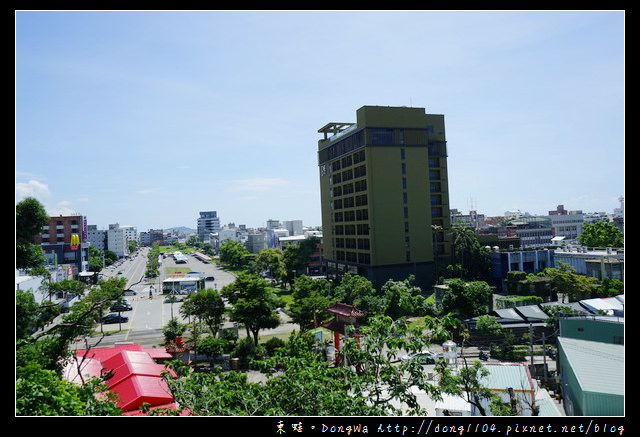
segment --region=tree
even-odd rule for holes
[[[456,395],[466,399],[471,404],[477,408],[482,416],[487,416],[483,401],[487,400],[491,400],[495,401],[494,395],[490,389],[486,388],[481,381],[489,375],[489,371],[480,361],[475,361],[471,366],[465,365],[460,366],[458,370],[454,372],[452,368],[445,366],[443,361],[439,363],[438,368],[440,375],[440,386],[443,391],[447,393]]]
[[[296,244],[290,244],[284,248],[284,260],[286,267],[288,280],[291,282],[295,276],[307,273],[307,267],[311,260],[312,254],[315,252],[320,240],[314,236],[303,240]]]
[[[609,247],[620,248],[624,247],[624,234],[613,223],[608,220],[591,223],[583,224],[582,233],[577,237],[581,245],[592,247]]]
[[[220,261],[228,264],[232,269],[240,269],[246,267],[248,264],[248,260],[251,254],[247,248],[242,244],[233,240],[225,240],[220,247]]]
[[[31,363],[16,368],[16,415],[21,416],[118,416],[122,415],[122,410],[118,408],[116,394],[108,390],[104,381],[97,378],[93,378],[82,385],[64,380],[54,371],[41,368],[38,364]],[[100,392],[100,396],[95,395]]]
[[[607,278],[602,280],[600,285],[596,291],[597,297],[612,297],[618,295],[624,294],[624,284],[621,280],[615,279],[609,279]]]
[[[50,297],[55,294],[61,294],[67,297],[72,297],[83,296],[86,286],[84,282],[76,280],[69,280],[65,279],[57,282],[52,282],[48,284],[49,292]]]
[[[299,324],[301,330],[307,330],[312,328],[319,323],[323,322],[328,313],[324,310],[334,303],[328,294],[329,292],[329,282],[325,279],[314,279],[306,275],[303,275],[296,278],[292,287],[293,301],[289,306],[291,316],[293,321]]]
[[[466,282],[459,279],[454,279],[447,282],[448,287],[443,296],[441,304],[442,311],[456,313],[463,319],[485,314],[492,300],[492,294],[493,288],[485,282],[479,281]]]
[[[566,263],[558,262],[556,268],[546,268],[537,275],[539,276],[552,278],[553,282],[552,286],[556,293],[568,296],[570,300],[580,299],[583,296],[590,296],[596,292],[597,288],[597,279],[576,274],[574,267]]]
[[[37,267],[44,263],[45,259],[40,246],[32,244],[35,236],[41,234],[44,227],[48,222],[49,217],[41,203],[33,197],[27,197],[16,205],[16,268],[21,269],[27,269]]]
[[[177,337],[181,337],[183,335],[187,328],[185,324],[181,323],[174,317],[169,320],[169,321],[163,329],[163,333],[165,341],[165,344],[175,343]]]
[[[95,326],[105,308],[122,295],[125,280],[113,278],[107,281],[99,281],[99,287],[91,289],[80,301],[70,308],[70,312],[62,315],[61,320],[48,330],[28,335],[31,322],[40,315],[34,313],[34,307],[21,296],[18,301],[16,326],[21,328],[17,330],[16,355],[16,412],[20,415],[109,415],[122,414],[100,379],[83,380],[80,384],[66,382],[62,377],[62,368],[67,364],[79,365],[83,358],[73,355],[68,346],[77,339],[92,335]],[[38,306],[36,313],[42,308]]]
[[[341,279],[339,284],[331,290],[331,294],[334,299],[339,302],[355,306],[362,309],[368,297],[375,296],[376,292],[371,282],[366,278],[362,276],[349,274],[345,274]]]
[[[39,307],[31,293],[21,290],[16,290],[16,339],[21,340],[29,337],[39,325]]]
[[[423,389],[435,399],[439,399],[439,389],[429,382],[421,364],[414,361],[396,364],[392,362],[402,353],[421,350],[427,345],[426,340],[419,328],[413,328],[404,321],[393,322],[389,317],[373,318],[371,325],[364,329],[365,339],[358,345],[354,338],[347,340],[343,346],[344,366],[332,366],[311,351],[313,343],[308,333],[292,333],[286,347],[277,349],[275,357],[254,362],[255,366],[261,369],[277,369],[277,373],[269,372],[265,383],[252,383],[247,381],[246,374],[233,371],[205,375],[194,373],[180,379],[166,378],[176,402],[193,415],[255,416],[380,416],[404,414],[425,414],[411,388]]]
[[[370,319],[370,323],[360,328],[361,338],[348,337],[339,353],[344,362],[352,365],[357,377],[349,378],[346,382],[349,392],[366,399],[370,406],[369,414],[384,415],[423,415],[427,412],[419,405],[415,390],[423,391],[436,400],[441,400],[440,392],[436,386],[430,383],[421,363],[417,360],[396,363],[401,354],[421,351],[430,345],[421,328],[410,324],[404,319],[393,321],[389,316],[377,316]]]
[[[282,250],[275,248],[270,249],[264,249],[259,252],[255,260],[256,267],[259,273],[267,271],[278,282],[282,283],[286,280],[287,274],[286,264]]]
[[[414,276],[410,275],[407,279],[400,281],[389,280],[382,286],[381,290],[384,295],[385,307],[384,313],[394,319],[402,317],[406,317],[414,315],[423,308],[424,298],[421,294],[421,288],[414,285]]]
[[[219,292],[214,289],[209,288],[189,295],[181,307],[181,311],[184,315],[197,317],[205,323],[209,329],[212,335],[216,335],[220,325],[224,320],[225,308],[223,300]]]
[[[452,228],[453,243],[453,253],[455,261],[452,270],[459,272],[461,278],[466,279],[486,279],[490,271],[489,251],[483,246],[479,242],[474,230],[469,227],[456,226]]]
[[[231,313],[231,320],[244,324],[248,336],[252,333],[255,344],[258,345],[258,334],[261,329],[272,329],[279,325],[279,318],[275,309],[280,305],[280,301],[269,286],[267,281],[263,280],[259,275],[253,274],[241,273],[233,283],[226,286],[222,289],[222,296],[226,298],[232,306]]]

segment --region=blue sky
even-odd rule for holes
[[[78,212],[102,230],[112,223],[137,226],[139,230],[187,226],[195,228],[199,211],[216,210],[222,222],[264,227],[267,219],[303,220],[304,225],[321,225],[317,157],[318,129],[329,122],[355,122],[357,108],[366,105],[425,107],[428,113],[445,114],[451,207],[467,212],[471,207],[486,215],[500,215],[509,209],[543,215],[561,203],[568,209],[612,212],[624,190],[624,11],[26,11],[15,12],[16,202],[29,195],[38,198],[52,215]]]

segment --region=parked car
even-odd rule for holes
[[[110,307],[110,311],[115,312],[129,311],[133,309],[131,305],[127,302],[123,302],[119,302],[114,304]]]
[[[208,276],[204,279],[207,281],[213,281],[216,279],[212,276]]]
[[[121,316],[120,314],[113,313],[111,313],[101,319],[103,324],[123,323],[127,323],[129,318],[125,316]]]
[[[137,295],[137,292],[135,290],[129,289],[125,289],[123,293],[125,295]]]
[[[412,360],[417,360],[423,364],[435,364],[437,360],[437,354],[431,352],[427,350],[427,351],[416,352],[405,355],[400,358],[401,362],[406,362]]]

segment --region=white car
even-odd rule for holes
[[[406,362],[412,360],[417,360],[423,364],[435,364],[438,358],[436,354],[427,350],[426,351],[416,352],[405,355],[400,358],[401,362]]]

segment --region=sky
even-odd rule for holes
[[[613,212],[624,192],[624,11],[335,11],[15,11],[15,143],[16,203],[28,196],[37,198],[51,215],[78,213],[102,230],[114,223],[136,226],[140,231],[181,226],[195,228],[200,211],[216,211],[222,222],[264,227],[267,220],[302,220],[304,226],[321,226],[320,187],[317,161],[318,129],[330,122],[356,122],[356,110],[364,105],[425,107],[427,113],[444,114],[448,155],[450,207],[466,212],[472,209],[491,217],[513,210],[544,216],[558,205],[585,212]]]

